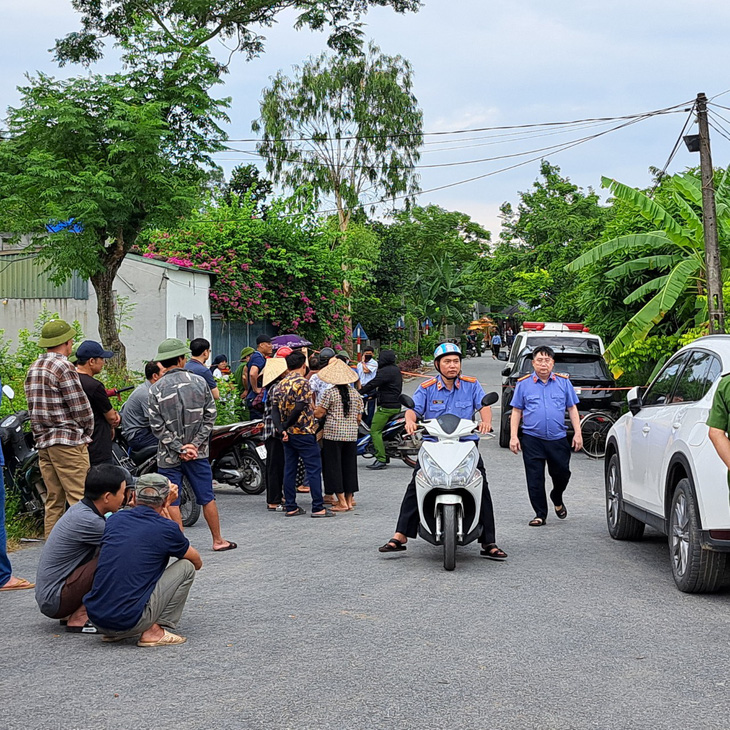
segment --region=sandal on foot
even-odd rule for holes
[[[213,548],[214,553],[215,552],[221,552],[238,549],[237,548],[237,543],[229,541],[228,545],[222,548]]]
[[[482,556],[492,560],[501,561],[505,560],[508,557],[507,554],[494,543],[483,545],[480,554]]]
[[[100,633],[94,625],[88,620],[83,626],[74,626],[66,625],[65,631],[70,633],[74,633],[95,634]]]
[[[556,515],[559,519],[565,519],[567,516],[567,510],[565,506],[564,505],[559,508],[555,507],[555,511]]]
[[[395,538],[392,538],[384,545],[378,548],[379,552],[384,553],[397,552],[404,551],[408,548],[401,541]]]
[[[332,510],[328,510],[326,508],[323,512],[317,513],[312,513],[310,516],[313,518],[323,518],[334,517],[335,515]]]
[[[306,514],[306,510],[300,507],[297,507],[296,511],[290,512],[285,512],[285,517],[292,517],[300,515]]]
[[[536,527],[537,526],[542,526],[546,524],[546,519],[541,517],[535,517],[527,524],[530,526]]]
[[[156,641],[144,641],[140,640],[136,643],[138,647],[149,647],[166,646],[177,645],[185,643],[187,639],[186,638],[167,631],[166,629],[163,629],[164,632],[163,637]]]
[[[34,588],[36,585],[23,578],[16,578],[17,582],[12,584],[13,585],[8,585],[12,579],[12,576],[7,583],[0,587],[0,591],[12,591],[30,589]]]

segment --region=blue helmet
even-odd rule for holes
[[[434,352],[434,362],[438,361],[442,356],[449,354],[455,354],[462,358],[463,356],[461,351],[459,347],[453,343],[447,342],[441,344],[437,346]]]

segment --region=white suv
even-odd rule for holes
[[[558,350],[562,347],[574,349],[581,349],[598,354],[603,354],[605,349],[602,339],[597,335],[589,333],[587,328],[581,323],[539,322],[524,322],[521,331],[517,333],[509,354],[508,362],[515,363],[521,351],[528,345],[533,348],[539,345],[548,345],[554,350]]]
[[[642,394],[637,387],[628,392],[629,411],[614,424],[608,435],[605,466],[606,513],[609,533],[616,540],[635,540],[641,537],[647,524],[668,535],[671,569],[678,589],[689,593],[712,592],[722,587],[726,577],[727,554],[730,550],[730,507],[727,470],[711,444],[706,423],[718,382],[723,374],[730,372],[730,335],[716,335],[701,338],[679,350],[664,366]]]

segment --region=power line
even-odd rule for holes
[[[694,103],[675,143],[665,164],[658,176],[657,176],[656,181],[649,194],[649,197],[652,197],[665,174],[668,168],[675,156],[682,142],[684,134],[692,120],[695,109]]]

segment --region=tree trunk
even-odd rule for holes
[[[103,346],[115,352],[117,357],[111,362],[112,367],[121,371],[127,368],[126,348],[120,339],[113,288],[114,280],[126,253],[120,237],[114,247],[110,249],[104,258],[104,269],[90,278],[97,297],[98,330]]]

